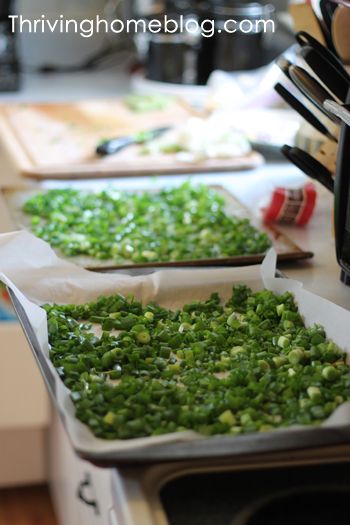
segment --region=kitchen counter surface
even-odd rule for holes
[[[50,427],[50,476],[53,497],[63,523],[71,525],[92,523],[91,510],[77,503],[75,496],[79,483],[92,473],[98,499],[102,501],[102,508],[107,509],[109,504],[110,478],[108,471],[100,471],[78,461],[74,456],[57,416],[50,420],[46,415],[46,422],[30,421],[31,433],[24,434],[22,427],[17,435],[12,428],[6,429],[7,441],[12,444],[17,436],[18,445],[11,448],[8,444],[6,455],[9,473],[3,482],[13,482],[13,458],[23,457],[17,454],[19,450],[24,452],[23,463],[28,463],[27,468],[32,478],[26,478],[22,469],[16,479],[16,483],[39,482],[44,480],[48,470],[46,445],[47,441],[46,427]],[[334,240],[332,230],[332,196],[318,185],[318,202],[316,212],[310,224],[305,228],[282,227],[284,231],[303,248],[315,252],[315,257],[308,261],[284,265],[280,268],[287,276],[302,281],[306,288],[350,310],[350,289],[339,281],[339,270],[335,257]],[[0,103],[27,101],[58,101],[84,98],[117,96],[127,91],[128,85],[126,77],[112,70],[95,73],[78,73],[71,75],[25,75],[23,90],[15,94],[0,95]],[[256,214],[269,197],[275,186],[297,186],[304,183],[306,179],[297,169],[286,163],[279,162],[267,164],[256,170],[226,174],[194,176],[192,180],[224,185]],[[187,177],[169,177],[120,179],[113,181],[109,179],[108,183],[113,183],[121,189],[132,189],[158,187],[182,182]],[[0,184],[7,186],[25,182],[15,171],[1,147],[0,140]],[[0,233],[13,229],[5,209],[0,207]],[[31,386],[27,387],[28,400],[34,406],[48,401],[43,385],[39,400],[33,398]],[[9,358],[13,356],[13,346],[9,344],[4,347],[4,356],[8,352]],[[139,500],[135,496],[135,484],[131,483],[134,503],[141,509]],[[19,351],[30,355],[24,339]],[[4,371],[11,370],[12,363],[3,362]],[[58,182],[45,182],[46,187],[57,186]],[[107,523],[107,516],[102,515],[98,523]],[[33,478],[33,461],[39,473]],[[37,385],[40,379],[33,375],[33,385]],[[16,387],[18,392],[24,385],[19,382]],[[19,412],[17,406],[12,406],[13,413]],[[96,187],[107,181],[95,181]],[[63,491],[62,479],[68,480]],[[23,449],[23,435],[28,446]],[[79,512],[83,515],[81,522],[78,516]],[[13,328],[21,333],[18,325]],[[28,421],[23,417],[22,425]],[[76,184],[84,186],[84,181]],[[28,376],[29,365],[25,369]],[[33,374],[35,366],[33,361]]]
[[[88,72],[58,73],[51,73],[45,74],[25,72],[21,77],[21,88],[18,92],[0,93],[0,104],[4,103],[60,101],[94,98],[107,98],[122,94],[127,92],[129,88],[129,80],[122,66]]]

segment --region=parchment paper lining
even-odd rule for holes
[[[74,406],[69,396],[69,391],[62,382],[49,359],[46,314],[40,305],[44,303],[73,303],[80,304],[94,299],[101,295],[108,295],[119,292],[124,294],[131,293],[145,304],[152,300],[167,308],[179,308],[188,301],[205,299],[214,291],[218,292],[224,301],[230,297],[233,284],[245,283],[255,291],[265,287],[277,293],[289,291],[294,294],[300,311],[307,325],[318,323],[324,326],[328,337],[333,340],[350,355],[350,339],[349,335],[350,312],[304,289],[300,282],[289,279],[275,278],[276,254],[271,248],[261,265],[244,267],[209,269],[180,269],[162,270],[149,275],[135,277],[119,274],[103,274],[93,273],[57,257],[48,244],[25,231],[0,235],[0,279],[13,291],[26,313],[38,340],[40,348],[55,379],[56,399],[58,408],[74,447],[82,453],[98,453],[119,452],[142,447],[152,447],[168,443],[183,443],[204,438],[194,432],[175,433],[161,436],[133,439],[124,441],[120,440],[107,441],[94,437],[88,428],[77,420],[74,415]],[[323,425],[327,426],[350,425],[350,403],[343,403]],[[297,431],[297,427],[290,427],[291,432]]]

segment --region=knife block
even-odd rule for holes
[[[341,280],[345,285],[350,286],[350,126],[342,122],[338,151],[337,154],[337,165],[334,190],[335,196],[334,219],[335,226],[336,254],[338,262],[341,268]],[[349,90],[346,103],[350,104],[350,88]]]

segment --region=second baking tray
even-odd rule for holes
[[[208,258],[177,261],[132,263],[132,262],[117,263],[112,260],[100,260],[87,256],[76,256],[67,258],[60,251],[56,250],[57,255],[89,270],[98,271],[121,269],[165,267],[208,266],[240,266],[260,263],[264,257],[263,253],[216,258]],[[226,211],[228,215],[246,218],[258,229],[267,233],[271,240],[279,261],[294,261],[306,259],[313,257],[313,253],[302,249],[276,226],[272,224],[266,225],[255,219],[241,202],[222,186],[216,185],[208,186],[217,192],[226,200]],[[7,208],[15,228],[22,228],[30,230],[29,217],[21,209],[26,200],[43,190],[20,187],[2,188],[2,198]],[[89,187],[83,188],[94,192],[93,186]],[[158,191],[153,189],[149,192]]]

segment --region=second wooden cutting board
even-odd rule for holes
[[[131,111],[121,99],[85,101],[61,104],[23,104],[3,106],[0,110],[0,138],[7,147],[19,173],[24,176],[36,179],[67,179],[97,177],[109,177],[217,171],[222,171],[255,167],[264,161],[258,153],[253,152],[249,155],[227,159],[212,159],[195,163],[181,162],[172,154],[163,154],[141,155],[139,146],[133,146],[115,155],[99,159],[94,153],[97,144],[102,140],[163,126],[175,126],[182,123],[195,114],[194,110],[181,101],[173,101],[166,109],[141,113]]]

